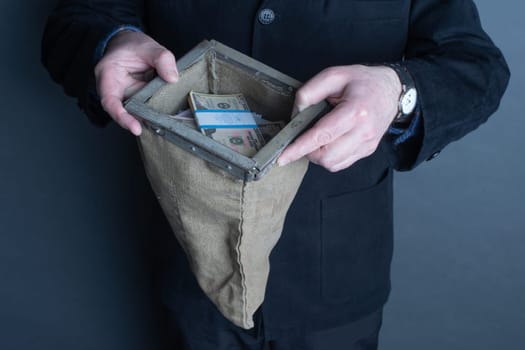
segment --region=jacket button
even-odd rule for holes
[[[434,153],[426,160],[429,161],[430,161],[436,158],[441,152],[442,151],[438,151]]]
[[[259,12],[258,19],[261,24],[265,25],[269,24],[273,22],[275,18],[275,14],[273,10],[266,8],[267,9],[263,9]]]

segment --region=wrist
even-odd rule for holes
[[[106,48],[106,52],[110,51],[115,47],[117,47],[123,43],[125,43],[129,41],[129,37],[135,35],[137,35],[137,32],[132,30],[124,29],[115,34],[108,42]]]
[[[384,69],[384,73],[390,87],[390,100],[392,101],[393,109],[394,111],[390,117],[390,122],[393,123],[398,114],[399,110],[399,98],[402,94],[403,90],[402,84],[397,74],[391,67],[385,66],[380,67]]]
[[[143,31],[139,28],[131,25],[122,25],[117,27],[107,34],[98,44],[95,51],[95,64],[99,61],[108,50],[110,46],[114,46],[117,38],[124,32],[128,33],[131,32],[137,32],[141,33]]]

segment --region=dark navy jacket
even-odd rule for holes
[[[501,54],[481,28],[476,8],[471,0],[273,0],[213,1],[209,0],[93,1],[62,1],[49,19],[43,42],[43,61],[54,79],[63,85],[67,94],[77,97],[80,105],[94,122],[102,124],[108,120],[93,96],[93,58],[96,46],[110,31],[123,24],[138,26],[180,57],[203,39],[215,39],[235,48],[303,82],[328,66],[404,60],[416,83],[422,120],[418,136],[396,147],[387,135],[373,155],[338,173],[332,174],[312,164],[289,212],[282,237],[271,257],[271,270],[263,312],[266,330],[273,334],[281,330],[322,328],[356,319],[381,307],[388,297],[390,285],[389,273],[392,250],[392,168],[407,170],[432,157],[449,143],[460,138],[483,123],[496,110],[509,77],[507,66]],[[208,312],[210,304],[198,289],[179,250],[171,264],[166,299],[177,312],[206,320],[213,316]],[[265,8],[273,9],[276,19],[268,25],[258,21],[258,12]]]

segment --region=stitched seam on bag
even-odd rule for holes
[[[245,196],[247,182],[243,182],[243,185],[241,191],[240,212],[239,233],[238,240],[236,248],[237,256],[237,262],[239,266],[240,276],[241,276],[242,298],[241,302],[242,304],[242,319],[243,325],[247,325],[249,323],[247,319],[248,315],[247,308],[247,292],[246,279],[241,258],[241,253],[240,249],[242,242],[243,235],[244,215]]]

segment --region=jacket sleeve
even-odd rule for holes
[[[447,144],[462,137],[482,124],[498,108],[500,100],[507,86],[510,75],[507,65],[500,51],[482,29],[476,7],[471,0],[414,0],[412,4],[409,34],[404,63],[414,78],[418,94],[418,102],[421,113],[420,137],[400,145],[399,150],[404,156],[397,158],[396,168],[400,170],[408,170],[439,153]]]
[[[110,33],[120,26],[129,25],[142,28],[141,17],[143,9],[143,1],[63,0],[56,7],[48,19],[45,29],[42,42],[42,62],[49,72],[54,81],[62,85],[66,94],[77,98],[79,106],[95,124],[104,125],[110,120],[108,115],[101,108],[96,92],[94,73],[96,47]]]

